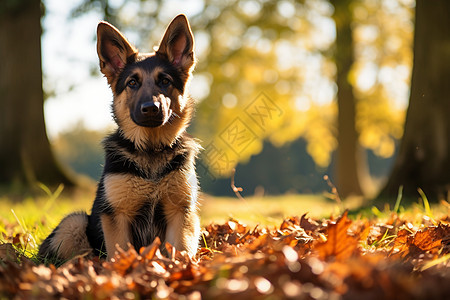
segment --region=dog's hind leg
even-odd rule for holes
[[[82,212],[78,212],[70,214],[64,218],[48,237],[47,237],[39,248],[38,257],[44,261],[57,262],[62,262],[70,259],[77,255],[88,253],[92,253],[92,249],[89,243],[86,233],[86,229],[88,222],[88,217],[86,213]]]

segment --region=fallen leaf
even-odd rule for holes
[[[16,251],[11,243],[7,243],[5,244],[0,244],[0,259],[3,261],[7,261],[16,262],[18,261],[18,257],[16,253]]]
[[[332,258],[339,260],[344,260],[348,258],[353,255],[358,245],[358,238],[354,236],[350,236],[347,232],[348,229],[353,222],[347,217],[347,211],[334,223],[329,223],[327,230],[327,241],[323,243],[318,242],[314,247],[320,258],[325,260]]]

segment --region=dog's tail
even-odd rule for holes
[[[86,233],[86,228],[88,224],[88,215],[83,212],[78,212],[67,215],[43,242],[39,249],[38,256],[44,263],[51,263],[59,265],[75,256],[83,254],[92,254],[92,249],[89,243]]]

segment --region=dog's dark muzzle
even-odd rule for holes
[[[138,104],[132,112],[131,115],[132,119],[137,125],[145,127],[156,127],[161,126],[164,122],[165,116],[162,108],[161,103],[152,101],[146,101]]]

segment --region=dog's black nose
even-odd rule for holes
[[[148,116],[154,116],[158,114],[160,109],[160,103],[151,101],[152,102],[146,102],[142,103],[140,109],[142,114]]]

